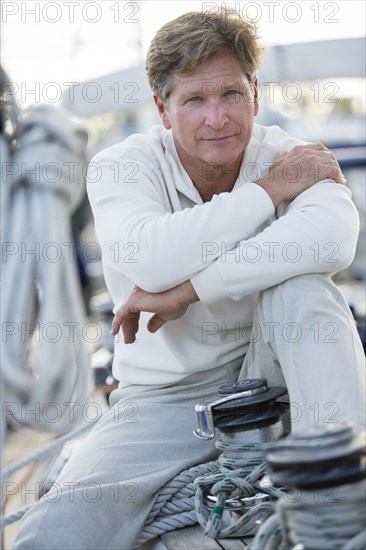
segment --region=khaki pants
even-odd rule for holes
[[[212,397],[220,385],[237,379],[242,363],[241,358],[227,365],[190,376],[175,385],[161,387],[135,386],[116,390],[111,397],[112,409],[105,414],[67,464],[57,482],[57,490],[53,489],[24,516],[14,549],[73,549],[133,549],[161,487],[181,471],[195,464],[215,459],[217,455],[213,441],[199,441],[192,432],[195,423],[194,405]],[[299,430],[311,424],[352,420],[359,429],[365,425],[365,398],[364,354],[348,307],[343,297],[328,277],[317,275],[308,275],[291,279],[262,293],[256,311],[251,345],[242,367],[240,377],[266,377],[270,385],[287,385],[290,395],[293,430]]]

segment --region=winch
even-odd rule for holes
[[[224,434],[230,434],[269,426],[278,421],[279,417],[287,411],[288,407],[285,403],[276,403],[277,398],[288,392],[285,387],[276,387],[268,388],[266,378],[240,380],[235,383],[221,386],[218,391],[219,398],[211,402],[196,405],[195,409],[198,425],[194,433],[199,439],[212,439],[215,435],[215,426]]]
[[[288,393],[285,387],[268,387],[266,378],[240,380],[233,384],[224,385],[219,388],[217,399],[196,405],[197,427],[194,432],[199,439],[209,440],[215,437],[215,427],[220,431],[220,437],[216,443],[216,447],[223,451],[219,458],[220,470],[212,475],[201,477],[195,480],[199,487],[197,492],[196,507],[197,516],[207,535],[214,537],[224,537],[248,535],[253,534],[257,529],[259,524],[270,514],[273,507],[274,498],[279,496],[280,491],[269,487],[261,488],[259,482],[266,470],[263,461],[262,444],[275,441],[284,435],[281,418],[289,409],[288,403],[277,402],[278,398]]]
[[[282,441],[268,443],[263,447],[270,474],[261,483],[270,483],[283,487],[283,494],[276,503],[275,514],[260,527],[252,546],[253,550],[259,550],[265,546],[302,550],[325,549],[360,550],[366,547],[366,432],[356,433],[351,423],[313,425],[303,432],[294,434]]]
[[[273,482],[282,486],[293,485],[301,489],[325,488],[358,481],[366,477],[366,460],[365,433],[354,433],[351,423],[340,423],[342,424],[313,425],[305,432],[294,435],[272,445],[268,444],[264,447],[265,457],[270,467],[271,472],[270,477]]]

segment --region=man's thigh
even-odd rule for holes
[[[157,491],[167,482],[181,471],[195,464],[213,459],[218,455],[213,442],[202,441],[193,436],[194,420],[194,404],[211,397],[219,385],[233,380],[232,373],[223,367],[192,376],[171,387],[143,388],[132,387],[116,391],[117,403],[105,414],[76,451],[64,469],[52,490],[27,514],[22,522],[15,548],[75,549],[80,548],[132,548],[147,518],[156,498]],[[235,372],[236,376],[240,365],[238,360]]]

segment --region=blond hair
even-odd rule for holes
[[[189,12],[163,25],[152,40],[146,59],[146,70],[149,83],[153,93],[163,101],[168,99],[172,86],[172,74],[184,75],[192,72],[201,64],[211,59],[218,54],[230,52],[236,57],[249,81],[252,83],[260,66],[262,49],[258,42],[257,32],[255,24],[240,17],[233,9],[221,7],[219,11],[214,13]]]

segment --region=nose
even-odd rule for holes
[[[206,124],[216,130],[222,129],[228,120],[228,118],[224,104],[218,101],[214,101],[210,102],[208,100],[207,105],[206,120]]]

